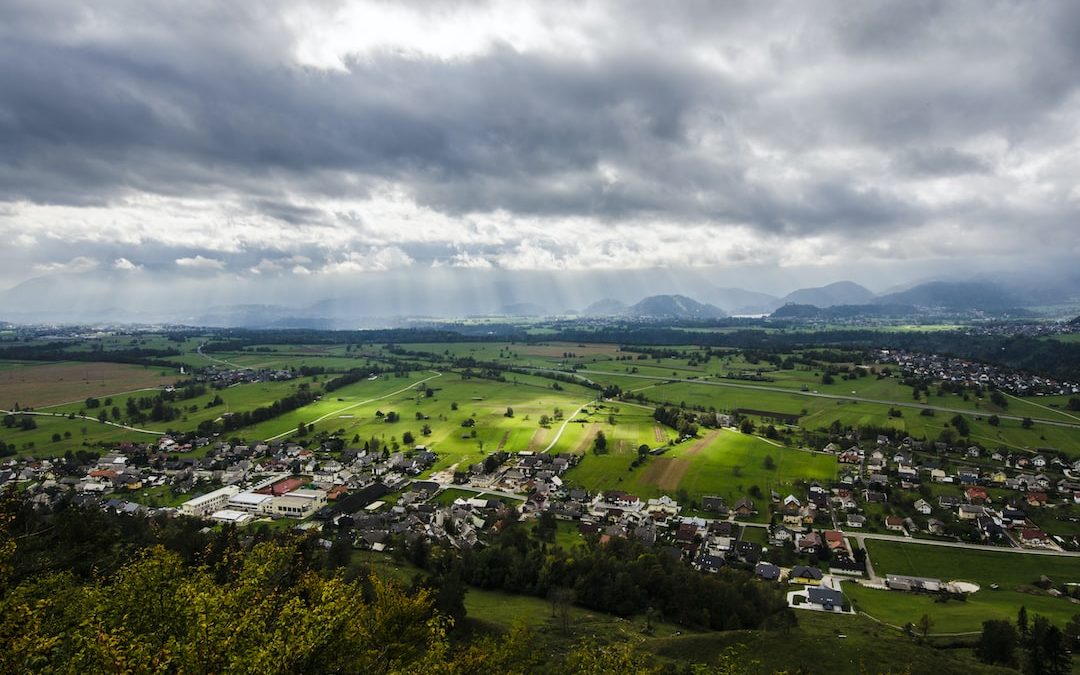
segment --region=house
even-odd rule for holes
[[[1045,457],[1041,455],[1036,455],[1031,458],[1031,465],[1038,468],[1042,468],[1047,465],[1047,461]]]
[[[943,521],[931,517],[927,522],[927,530],[931,533],[937,535],[943,534],[945,525]]]
[[[788,577],[789,583],[792,583],[817,586],[821,584],[823,578],[823,574],[821,570],[815,567],[796,565],[791,570]]]
[[[812,532],[802,536],[798,539],[797,546],[800,553],[813,554],[819,552],[822,547],[822,540],[820,535],[816,532]]]
[[[756,512],[753,500],[747,497],[743,497],[736,502],[733,509],[736,515],[741,516],[749,516]]]
[[[916,511],[924,515],[928,515],[932,513],[932,508],[931,504],[924,499],[920,498],[914,503],[914,507]]]
[[[702,496],[702,509],[708,512],[715,513],[726,512],[726,506],[722,497],[716,496]]]
[[[885,517],[885,522],[886,528],[890,530],[904,532],[904,520],[902,517],[893,515]]]
[[[825,542],[829,549],[832,550],[842,549],[846,551],[846,545],[844,541],[843,535],[841,532],[833,530],[834,531],[825,531],[824,536]]]
[[[1036,547],[1046,546],[1049,542],[1049,537],[1043,532],[1036,528],[1027,528],[1021,531],[1021,543],[1026,546],[1038,546]]]
[[[808,589],[808,596],[809,604],[817,606],[826,611],[842,611],[844,604],[844,597],[841,592],[830,588],[817,587]]]
[[[725,563],[722,557],[706,554],[701,554],[694,562],[693,566],[700,571],[714,573],[718,572]]]
[[[771,563],[765,562],[761,562],[756,565],[755,570],[755,574],[758,578],[769,581],[777,581],[780,577],[781,571],[779,567]]]
[[[1029,506],[1034,507],[1038,507],[1045,506],[1047,502],[1047,496],[1045,492],[1028,492],[1026,496],[1026,501]]]
[[[979,486],[970,486],[965,488],[964,494],[969,503],[976,504],[984,504],[989,498],[986,488]]]
[[[973,520],[985,514],[985,508],[977,505],[961,504],[958,507],[958,517],[962,520]]]
[[[771,542],[778,545],[794,540],[795,532],[789,528],[781,524],[777,524],[772,530],[770,534]]]
[[[866,520],[865,516],[858,514],[849,514],[847,517],[846,523],[849,527],[860,528],[864,528]]]

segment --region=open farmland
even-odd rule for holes
[[[95,397],[112,394],[116,392],[158,387],[173,383],[177,377],[176,371],[156,367],[110,363],[80,362],[65,362],[61,363],[11,363],[10,367],[0,368],[0,408],[9,408],[16,405],[27,409],[80,401],[88,397]]]

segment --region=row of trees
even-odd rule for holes
[[[983,629],[976,647],[976,656],[984,663],[1015,667],[1020,666],[1027,675],[1065,675],[1072,671],[1070,651],[1080,649],[1080,614],[1075,615],[1063,631],[1042,616],[1037,615],[1030,621],[1025,607],[1020,608],[1015,625],[1007,620],[988,620],[983,623]]]

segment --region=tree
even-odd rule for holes
[[[930,630],[934,623],[932,618],[927,614],[923,614],[918,621],[917,625],[919,632],[924,640],[928,637]]]
[[[1008,620],[987,620],[982,623],[982,632],[975,648],[976,657],[984,663],[1011,666],[1015,666],[1017,662],[1017,649],[1019,645],[1019,636],[1014,626]]]
[[[432,430],[429,424],[426,423],[422,425],[421,431],[422,435],[426,437],[431,435]]]
[[[960,436],[968,436],[970,432],[970,428],[966,419],[962,415],[956,414],[950,421],[950,422]]]
[[[539,419],[539,426],[545,427],[550,425],[550,417],[546,414],[542,414]]]
[[[607,441],[603,431],[598,431],[594,441],[594,451],[596,454],[600,454],[606,451],[607,447]]]
[[[414,444],[415,440],[413,433],[410,431],[405,431],[402,436],[402,443],[405,445],[410,445]]]
[[[650,450],[649,446],[646,444],[641,444],[637,449],[639,460],[644,460],[648,454]]]
[[[511,418],[514,416],[514,412],[512,408],[513,407],[507,407],[505,414],[506,417]]]
[[[458,409],[458,403],[456,402],[452,402],[450,406],[451,411],[457,411]]]
[[[1008,402],[1004,395],[998,390],[993,390],[990,395],[990,402],[994,405],[1000,408],[1004,409],[1008,407]]]
[[[564,635],[569,635],[570,621],[572,615],[572,608],[575,597],[574,589],[562,587],[557,587],[552,589],[549,595],[552,606],[552,615],[558,619],[561,630]]]
[[[1000,421],[999,417],[995,414],[990,416],[987,421],[989,425],[996,427],[1000,425]]]
[[[1021,426],[1025,429],[1031,429],[1034,425],[1033,420],[1029,417],[1025,417],[1022,421]]]
[[[1022,605],[1017,614],[1017,626],[1020,636],[1025,639],[1028,637],[1029,631],[1029,627],[1028,614],[1025,606]]]
[[[1067,624],[1064,631],[1068,648],[1075,652],[1080,649],[1080,614],[1075,614]]]
[[[1026,642],[1025,672],[1034,675],[1065,675],[1071,671],[1071,665],[1064,634],[1045,617],[1037,615],[1031,625],[1029,636]]]
[[[774,460],[771,455],[766,455],[763,461],[763,465],[766,470],[772,471],[776,469],[776,464]]]
[[[296,432],[298,436],[305,436],[307,433],[307,425],[302,421],[298,423]]]
[[[740,424],[740,431],[745,434],[752,434],[755,428],[753,421],[747,417],[742,420]]]

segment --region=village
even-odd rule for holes
[[[48,509],[64,501],[133,516],[195,517],[214,527],[290,521],[298,529],[345,535],[355,548],[382,552],[419,538],[461,550],[485,546],[485,540],[515,520],[545,522],[602,545],[614,538],[633,539],[682,560],[705,574],[730,566],[751,570],[762,581],[794,584],[788,600],[793,607],[823,611],[851,611],[839,587],[842,579],[863,579],[868,586],[908,592],[950,593],[956,589],[941,580],[918,581],[876,577],[865,550],[865,539],[929,540],[1028,550],[1077,551],[1077,537],[1054,534],[1055,518],[1076,520],[1080,498],[1080,461],[1068,462],[1061,453],[988,453],[978,446],[954,447],[905,438],[897,443],[882,435],[872,445],[829,443],[824,452],[835,454],[842,470],[832,485],[812,481],[787,494],[771,491],[757,500],[748,495],[732,503],[706,494],[681,504],[668,494],[644,497],[613,489],[591,493],[564,480],[566,473],[587,457],[569,453],[495,452],[472,466],[437,471],[424,478],[439,456],[424,445],[390,451],[310,449],[295,443],[278,441],[248,445],[168,435],[151,444],[123,444],[101,457],[7,460],[0,468],[0,485],[17,484],[38,508]],[[186,456],[198,448],[206,451],[203,457]]]

